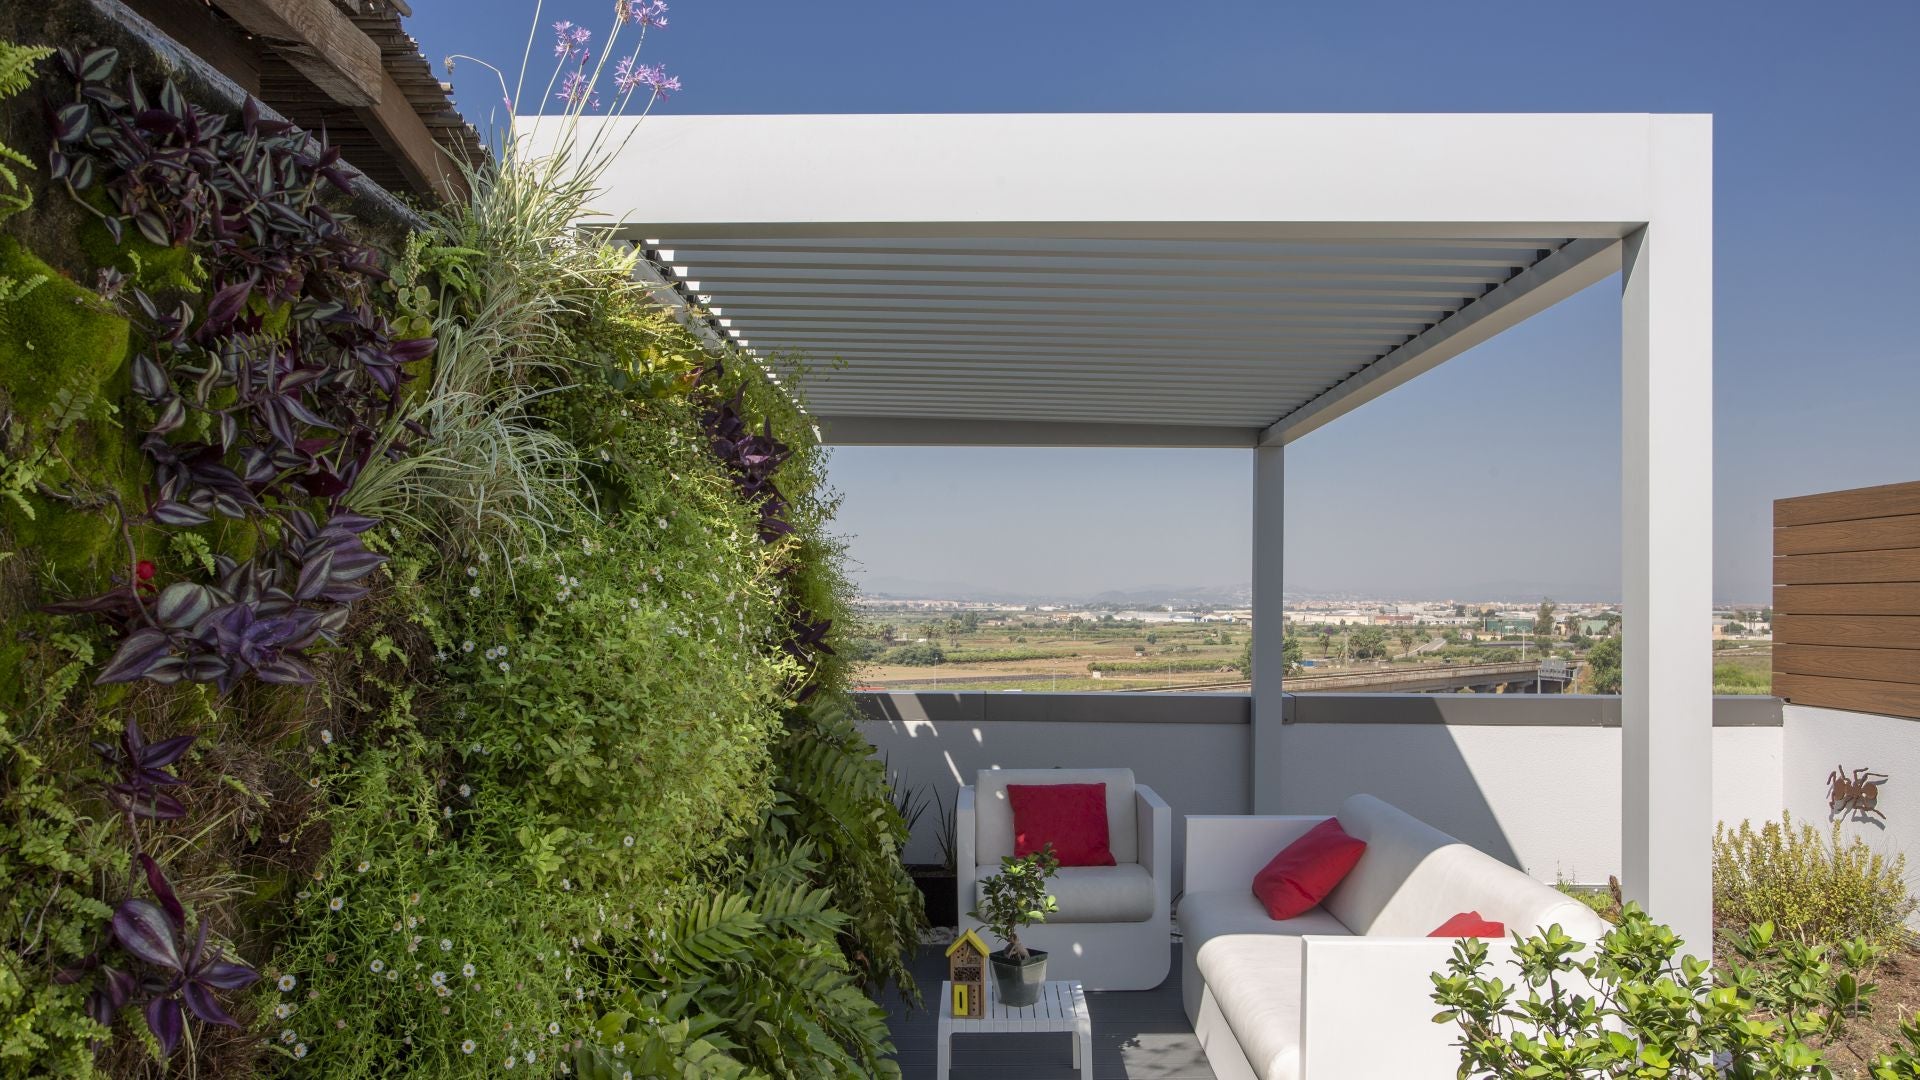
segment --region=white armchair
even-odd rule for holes
[[[1013,816],[1006,794],[1007,784],[1105,783],[1110,847],[1117,865],[1109,867],[1063,867],[1049,883],[1059,909],[1045,924],[1021,930],[1022,942],[1048,953],[1048,979],[1078,979],[1087,990],[1144,990],[1158,986],[1170,972],[1171,890],[1171,812],[1167,803],[1125,769],[997,769],[979,771],[975,786],[960,788],[956,808],[956,861],[961,932],[981,926],[965,914],[979,905],[979,881],[1000,871],[1000,858],[1014,853]]]

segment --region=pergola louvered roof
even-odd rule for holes
[[[833,442],[1250,446],[1293,438],[1618,269],[1621,238],[1645,222],[1650,116],[1362,116],[1224,115],[702,116],[610,121],[603,143],[622,147],[606,175],[603,203],[664,285],[777,370],[804,361],[808,404]]]

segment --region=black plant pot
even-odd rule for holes
[[[1046,951],[1030,950],[1026,960],[1010,960],[1003,949],[990,954],[989,959],[1000,1003],[1009,1007],[1026,1007],[1036,1003],[1046,979]]]
[[[928,924],[933,927],[958,927],[957,874],[940,864],[914,864],[907,868],[923,896]]]

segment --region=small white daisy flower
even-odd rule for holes
[[[479,598],[481,595],[481,590],[479,586],[473,585],[468,588],[468,595],[472,598]]]
[[[466,574],[471,578],[477,577],[479,572],[478,568],[474,566],[468,566],[466,569]]]
[[[283,1029],[279,1036],[281,1041],[286,1044],[291,1044],[298,1040],[297,1034],[291,1029]]]
[[[321,741],[325,744],[331,745],[334,740],[333,733],[328,729],[322,729],[320,733]]]
[[[496,655],[503,658],[508,655],[508,647],[504,644],[496,647]]]
[[[463,965],[462,971],[463,977],[472,978],[475,973],[475,965],[469,962]]]
[[[517,1058],[508,1054],[503,1063],[503,1068],[507,1070],[511,1070],[517,1065]]]
[[[475,1050],[477,1045],[473,1039],[467,1039],[462,1042],[460,1047],[463,1054],[471,1055]]]
[[[441,938],[439,944],[443,952],[450,952],[453,946],[453,944],[449,938]]]
[[[397,981],[400,973],[397,969],[390,969],[384,974],[388,981]]]
[[[603,448],[600,451],[600,457],[603,462],[609,462],[611,459],[611,454],[607,449]]]
[[[525,1052],[524,1057],[526,1062],[530,1064],[534,1063],[537,1056],[535,1051],[530,1049]]]
[[[490,648],[485,651],[484,658],[491,661],[496,658],[497,654],[496,649]]]
[[[371,867],[370,861],[362,860],[357,865],[355,870],[359,873],[366,873]]]
[[[505,660],[499,662],[498,666],[500,671],[504,673],[510,671],[510,664]]]
[[[556,1022],[550,1022],[547,1029],[549,1034],[557,1036],[560,1032],[560,1025]]]
[[[329,910],[337,912],[343,909],[345,902],[344,897],[336,896],[329,900]]]
[[[306,1044],[302,1042],[295,1045],[293,1052],[294,1056],[298,1059],[303,1059],[306,1055],[308,1051]]]
[[[447,979],[447,974],[443,971],[435,970],[430,977],[430,981],[433,985],[438,986],[444,985]]]
[[[469,784],[462,783],[457,790],[460,796],[464,798],[471,796],[471,788]]]
[[[296,1006],[284,1002],[275,1006],[274,1014],[277,1019],[284,1019],[291,1015],[296,1010]]]
[[[296,978],[290,974],[286,974],[279,977],[277,981],[277,987],[282,992],[288,992],[293,990],[297,984]]]
[[[443,818],[450,820],[452,816],[452,810],[450,806],[443,806]]]
[[[382,972],[385,968],[385,964],[383,960],[377,958],[370,962],[369,968],[371,972],[378,974]]]
[[[628,848],[632,848],[635,844],[635,838],[630,834],[623,837],[623,845]]]
[[[462,642],[461,651],[467,653],[471,653],[476,646],[474,640],[467,639]]]

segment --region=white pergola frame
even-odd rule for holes
[[[1605,277],[1622,272],[1623,777],[1623,889],[1692,942],[1708,941],[1711,925],[1711,650],[1706,630],[1712,602],[1712,121],[1707,115],[1151,114],[1147,115],[929,115],[653,117],[602,142],[624,147],[606,176],[601,205],[637,240],[671,247],[675,237],[1067,238],[1361,242],[1561,237],[1564,245],[1323,392],[1256,427],[1157,423],[1137,417],[1067,421],[861,414],[820,416],[827,441],[843,444],[1237,447],[1253,452],[1254,612],[1280,625],[1285,445]],[[1277,808],[1282,698],[1281,635],[1255,637],[1252,774],[1256,813]],[[991,371],[975,382],[991,392]]]

